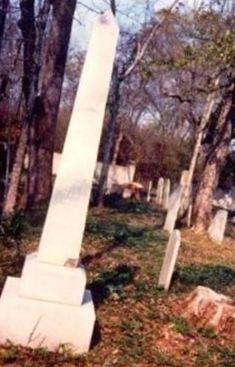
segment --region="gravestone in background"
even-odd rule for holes
[[[67,345],[75,352],[83,353],[88,351],[92,335],[95,319],[95,312],[90,292],[85,290],[86,284],[86,278],[85,271],[81,266],[77,267],[84,230],[100,138],[118,36],[118,26],[111,12],[107,12],[99,17],[94,27],[82,73],[60,164],[40,243],[38,252],[27,256],[21,278],[8,277],[0,301],[0,344],[9,340],[14,343],[32,347],[45,347],[53,351],[61,344]]]
[[[224,210],[218,210],[215,216],[212,221],[208,230],[209,237],[215,242],[220,243],[222,243],[224,238],[224,235],[226,227],[228,214],[228,211]]]
[[[151,181],[149,181],[147,192],[147,193],[146,201],[149,202],[150,202],[151,198],[151,192],[153,184],[153,182]]]
[[[162,203],[163,209],[167,210],[169,205],[170,189],[170,178],[169,180],[168,178],[164,180],[163,195]]]
[[[162,205],[163,195],[164,182],[164,178],[162,177],[160,177],[158,181],[156,193],[156,204],[160,206]]]

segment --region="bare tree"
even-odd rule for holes
[[[33,122],[33,134],[31,134],[30,147],[30,157],[29,180],[28,188],[29,192],[28,201],[28,206],[32,206],[35,203],[49,198],[52,186],[52,169],[54,146],[57,117],[59,108],[67,54],[76,0],[68,0],[64,1],[58,0],[52,2],[53,9],[51,22],[45,56],[44,58],[45,62],[43,66],[42,84],[39,96],[37,100],[37,109],[35,118]]]
[[[129,58],[121,65],[118,64],[118,60],[114,67],[112,87],[110,99],[109,108],[110,117],[108,129],[102,162],[102,167],[98,187],[96,202],[98,206],[102,205],[108,173],[111,154],[113,144],[118,122],[118,116],[120,104],[121,92],[121,88],[124,81],[130,76],[144,56],[149,46],[151,41],[156,34],[160,27],[164,24],[166,20],[168,15],[172,10],[178,2],[178,0],[174,0],[172,4],[167,11],[165,16],[163,20],[153,26],[146,38],[143,41],[141,45],[137,38],[132,46]],[[113,1],[111,4],[113,8]]]

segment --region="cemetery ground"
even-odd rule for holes
[[[182,230],[182,242],[170,290],[167,294],[157,286],[158,278],[164,255],[168,234],[161,229],[164,219],[164,212],[152,205],[130,201],[117,201],[114,205],[101,208],[91,208],[89,212],[81,260],[86,269],[88,278],[88,286],[92,291],[96,309],[97,320],[91,350],[86,356],[72,356],[67,345],[61,345],[57,353],[52,353],[43,348],[33,350],[12,345],[9,340],[9,345],[0,347],[0,366],[62,366],[66,367],[79,366],[107,367],[116,366],[157,366],[192,367],[197,366],[230,367],[235,366],[235,341],[227,334],[218,335],[211,329],[204,328],[196,329],[180,316],[179,309],[180,300],[190,293],[197,285],[203,285],[222,293],[233,297],[235,292],[235,237],[231,227],[227,228],[227,236],[222,245],[216,245],[206,237],[198,237],[190,230]],[[2,289],[7,275],[20,276],[25,254],[36,249],[41,232],[46,208],[40,208],[24,217],[18,214],[11,223],[5,223],[1,229],[0,258],[0,284]],[[21,324],[14,327],[20,328]]]

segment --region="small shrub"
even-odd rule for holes
[[[5,240],[7,241],[3,241],[8,244],[8,245],[12,243],[12,240],[16,240],[20,238],[22,234],[22,233],[26,227],[26,219],[24,214],[20,211],[18,212],[17,212],[11,216],[2,219],[1,223],[0,224],[0,236]]]

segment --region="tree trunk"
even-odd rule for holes
[[[48,41],[43,69],[41,93],[37,105],[37,115],[34,121],[32,138],[30,142],[30,163],[28,189],[29,189],[28,206],[31,206],[43,200],[47,200],[50,197],[52,185],[52,170],[54,147],[54,143],[56,124],[60,101],[67,54],[72,24],[73,16],[75,10],[76,0],[52,0],[53,9],[50,30],[49,29]]]
[[[194,229],[198,232],[203,232],[207,230],[212,216],[212,208],[214,193],[217,187],[220,173],[229,152],[229,147],[231,140],[232,117],[232,110],[234,110],[234,90],[232,97],[231,93],[226,99],[221,108],[217,124],[215,128],[213,143],[212,144],[207,155],[195,202],[194,213]]]
[[[119,154],[121,143],[123,139],[123,134],[121,130],[118,134],[117,139],[116,138],[114,149],[112,161],[112,165],[116,165],[118,156]],[[120,127],[121,129],[121,126]]]
[[[215,103],[216,99],[216,92],[211,92],[208,96],[204,109],[198,130],[196,140],[194,147],[192,156],[189,167],[187,180],[184,189],[182,196],[182,201],[181,208],[183,212],[188,209],[188,207],[190,203],[190,198],[193,178],[196,167],[198,157],[200,152],[203,136],[205,129],[205,128],[209,122]],[[219,83],[219,78],[217,78],[214,86],[217,87]]]
[[[11,215],[14,211],[16,203],[18,189],[21,176],[22,169],[24,161],[25,153],[27,144],[28,136],[28,125],[29,124],[25,123],[22,128],[20,137],[18,145],[15,159],[11,174],[10,184],[6,196],[3,209],[3,214],[2,212],[3,217],[6,217]]]
[[[0,0],[0,52],[1,54],[2,46],[2,41],[5,27],[6,17],[9,5],[9,0]]]
[[[14,164],[12,169],[10,182],[3,208],[3,216],[7,216],[12,214],[16,204],[18,188],[21,176],[27,144],[29,125],[32,119],[33,109],[36,92],[37,79],[35,78],[36,72],[35,52],[36,38],[34,4],[34,0],[20,0],[21,17],[18,23],[18,25],[22,32],[24,49],[22,90],[24,98],[24,110],[22,120],[22,129]]]
[[[118,123],[118,116],[121,96],[120,92],[121,82],[118,76],[118,68],[115,64],[113,75],[113,92],[111,96],[110,107],[110,117],[104,150],[103,156],[102,167],[98,187],[97,196],[95,201],[98,206],[101,206],[103,202],[103,199],[106,187],[106,183],[108,175],[110,161],[112,148],[115,135]]]

